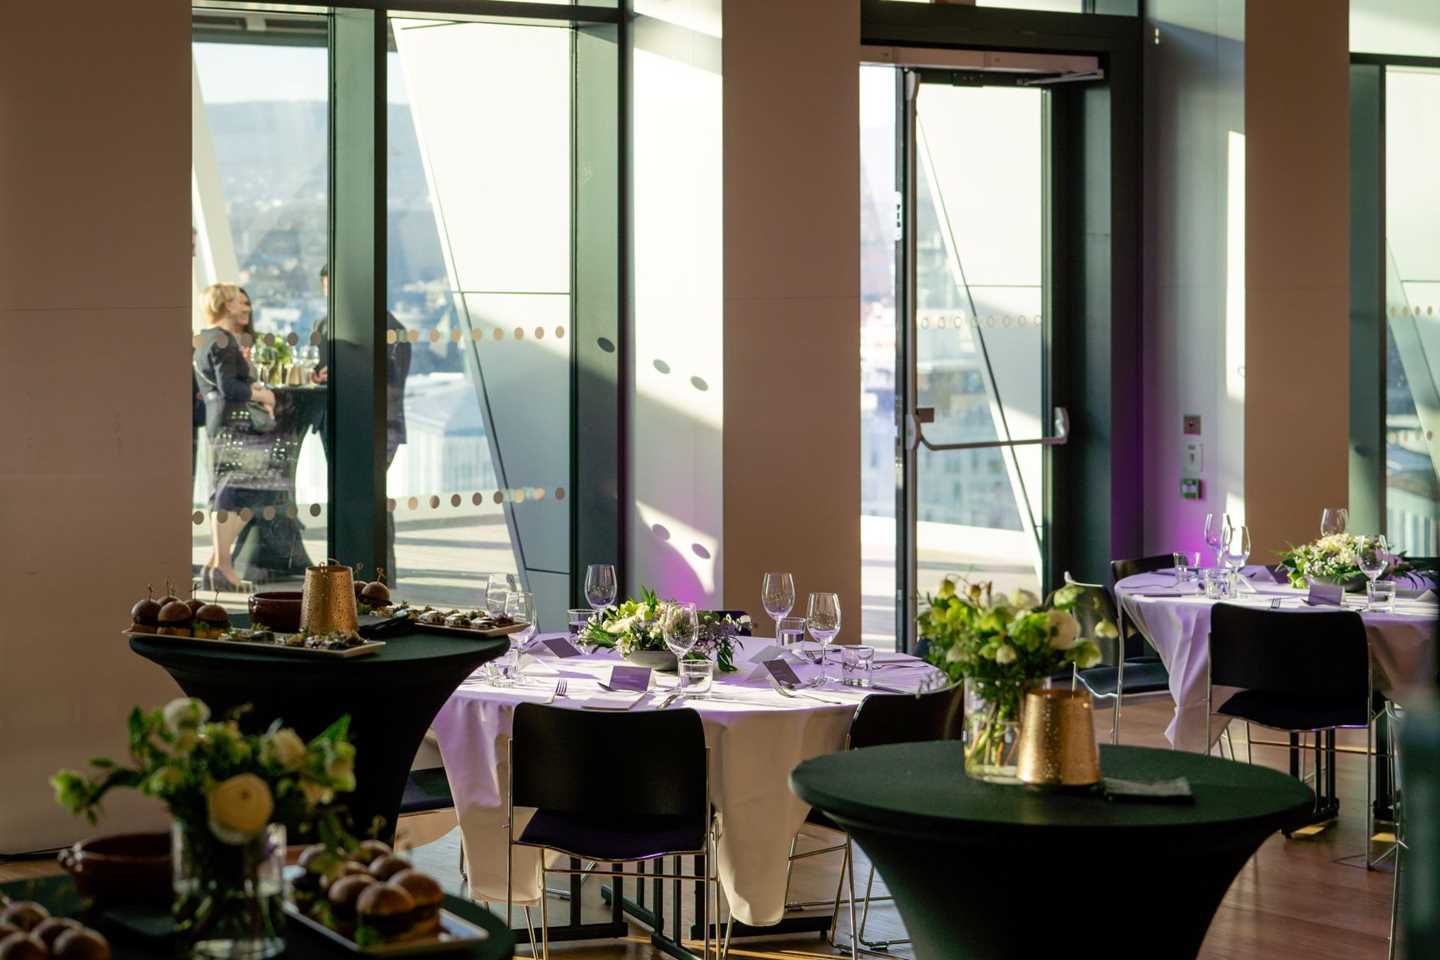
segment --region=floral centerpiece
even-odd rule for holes
[[[1026,692],[1067,667],[1087,668],[1099,662],[1102,656],[1094,640],[1083,637],[1079,614],[1086,616],[1096,637],[1115,638],[1118,634],[1112,621],[1093,615],[1097,600],[1078,585],[1068,585],[1055,592],[1045,604],[1026,590],[1007,596],[995,592],[991,583],[977,584],[946,578],[936,596],[929,596],[919,619],[919,633],[926,646],[926,659],[956,682],[964,682],[966,690],[965,750],[967,772],[1006,780],[1014,765],[1021,705]]]
[[[663,633],[667,617],[672,616],[678,605],[673,601],[661,601],[652,588],[644,587],[639,599],[629,599],[593,615],[587,623],[580,638],[593,646],[614,649],[624,657],[630,658],[639,653],[669,653]],[[699,613],[699,637],[688,658],[714,658],[719,672],[734,672],[734,637],[747,632],[750,626],[748,617],[736,618],[729,615],[705,611]]]
[[[1305,589],[1311,580],[1340,585],[1349,590],[1359,589],[1366,583],[1366,577],[1360,567],[1362,556],[1368,561],[1377,550],[1383,552],[1385,548],[1380,538],[1344,533],[1338,533],[1322,537],[1310,543],[1292,547],[1281,554],[1280,559],[1292,587]],[[1409,568],[1401,554],[1385,554],[1394,573]]]
[[[237,722],[239,712],[215,722],[205,702],[183,697],[149,713],[137,707],[129,715],[129,766],[103,757],[91,760],[91,774],[62,769],[51,779],[60,805],[95,824],[105,796],[115,788],[134,788],[165,803],[174,821],[172,832],[176,885],[175,915],[177,932],[194,956],[271,956],[282,950],[281,873],[287,831],[332,842],[345,836],[341,809],[332,805],[337,793],[355,789],[354,748],[347,740],[348,716],[306,743],[295,731],[276,722],[261,735],[242,734]]]

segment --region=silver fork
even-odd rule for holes
[[[564,678],[557,681],[554,691],[546,703],[553,703],[558,698],[564,698],[566,695],[567,682]]]
[[[793,699],[806,698],[833,705],[850,705],[845,701],[828,699],[806,692],[798,691],[791,689],[772,678],[772,686],[785,697]]]

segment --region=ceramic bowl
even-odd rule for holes
[[[285,633],[297,633],[300,627],[302,604],[302,593],[298,591],[266,591],[252,594],[249,599],[249,609],[252,626],[263,626],[275,631]]]
[[[60,852],[57,858],[61,866],[71,874],[81,897],[105,904],[145,904],[168,905],[173,899],[171,853],[171,839],[169,833],[140,833],[98,837],[80,841]]]

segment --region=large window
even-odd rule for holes
[[[324,16],[275,17],[276,32],[246,34],[240,18],[197,7],[193,51],[193,133],[192,202],[195,233],[194,285],[196,291],[194,373],[193,571],[198,585],[236,600],[252,587],[300,580],[306,563],[326,557],[327,471],[323,441],[325,388],[311,381],[322,360],[321,332],[327,309],[321,275],[329,259],[329,130],[327,25]],[[216,283],[239,286],[244,309],[214,325],[206,315],[203,291]],[[266,389],[255,396],[274,413],[270,426],[248,417],[243,397],[252,382]]]

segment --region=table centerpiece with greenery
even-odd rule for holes
[[[676,601],[660,600],[653,589],[644,586],[639,599],[628,599],[593,615],[582,630],[580,639],[593,647],[615,649],[623,658],[632,659],[637,654],[670,654],[663,633],[666,618],[676,609]],[[699,616],[699,639],[687,658],[713,658],[720,672],[734,672],[734,639],[750,628],[748,616],[738,618],[711,611],[700,611]]]

